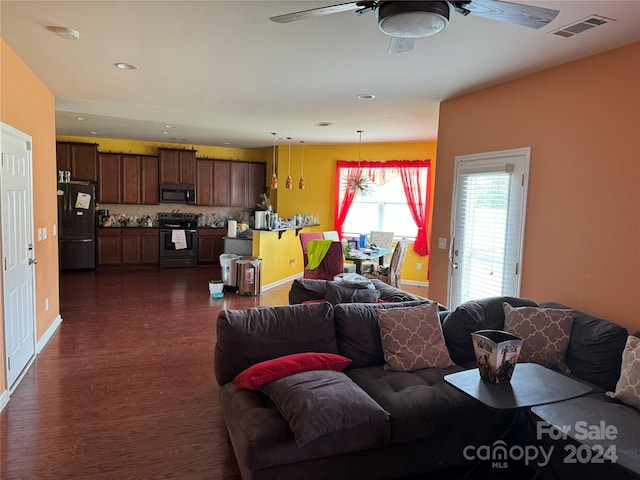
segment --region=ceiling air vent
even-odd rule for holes
[[[615,20],[600,16],[595,14],[572,23],[550,33],[567,38],[599,26],[604,25]]]
[[[313,126],[320,127],[327,127],[333,124],[332,122],[320,122],[316,124]]]

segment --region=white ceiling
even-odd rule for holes
[[[362,142],[400,142],[436,140],[439,102],[457,95],[640,40],[640,1],[518,1],[559,10],[561,14],[546,27],[536,30],[454,12],[448,29],[434,36],[415,40],[414,51],[395,55],[386,55],[389,38],[377,29],[376,15],[345,12],[284,24],[269,21],[270,16],[329,5],[341,1],[22,1],[0,0],[1,36],[56,96],[56,134],[251,148],[272,145],[271,132],[311,144],[357,143],[357,130],[364,130]],[[616,20],[569,39],[548,33],[594,13]],[[80,32],[79,40],[65,40],[46,30],[47,25],[70,27]],[[139,71],[121,71],[113,65],[118,61],[139,65]],[[357,94],[375,94],[374,100],[358,100]],[[327,127],[313,126],[320,122],[331,122]]]

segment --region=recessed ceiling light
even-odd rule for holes
[[[374,99],[375,97],[375,95],[373,94],[360,94],[356,96],[358,97],[356,98],[361,99],[365,99],[363,100]]]
[[[77,117],[75,118],[79,121],[83,121],[87,119],[83,117],[82,117]]]
[[[54,33],[60,37],[69,40],[74,40],[78,39],[80,35],[78,31],[70,28],[57,26],[46,26],[47,30]]]
[[[140,68],[136,65],[128,63],[120,62],[116,63],[115,62],[115,66],[120,69],[123,70],[136,70]]]
[[[167,135],[170,133],[166,131],[163,131],[162,133],[163,135]]]
[[[93,135],[97,134],[99,132],[95,131],[90,131],[89,133]]]

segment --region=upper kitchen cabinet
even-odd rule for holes
[[[98,179],[97,168],[97,144],[68,142],[57,142],[56,148],[57,166],[58,170],[71,171],[71,180],[76,181],[83,181],[95,183]]]
[[[200,158],[197,161],[197,204],[209,206],[230,206],[231,177],[230,174],[231,165],[237,162],[233,162],[226,160],[216,160]]]
[[[259,200],[259,195],[265,191],[266,166],[264,163],[246,162],[230,162],[230,205],[247,208],[255,208]]]
[[[197,179],[196,188],[197,195],[196,196],[196,204],[201,205],[210,206],[214,204],[213,201],[213,161],[208,159],[203,159],[199,158],[196,163],[196,175]]]
[[[232,162],[228,161],[219,161],[217,160],[213,162],[213,180],[214,190],[213,194],[215,206],[228,206],[230,203],[230,167]]]
[[[196,185],[196,150],[169,149],[161,148],[158,149],[159,161],[159,183],[190,184]]]
[[[98,156],[98,170],[97,201],[100,203],[122,203],[121,182],[122,172],[121,158],[121,154],[105,153],[100,153]]]
[[[104,203],[143,204],[158,204],[158,159],[154,156],[123,154],[99,153],[98,160],[99,179],[98,184],[98,201]]]

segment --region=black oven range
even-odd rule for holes
[[[159,254],[160,268],[169,268],[192,267],[197,266],[197,246],[198,242],[197,223],[197,214],[193,213],[158,213],[157,215],[159,230]]]

